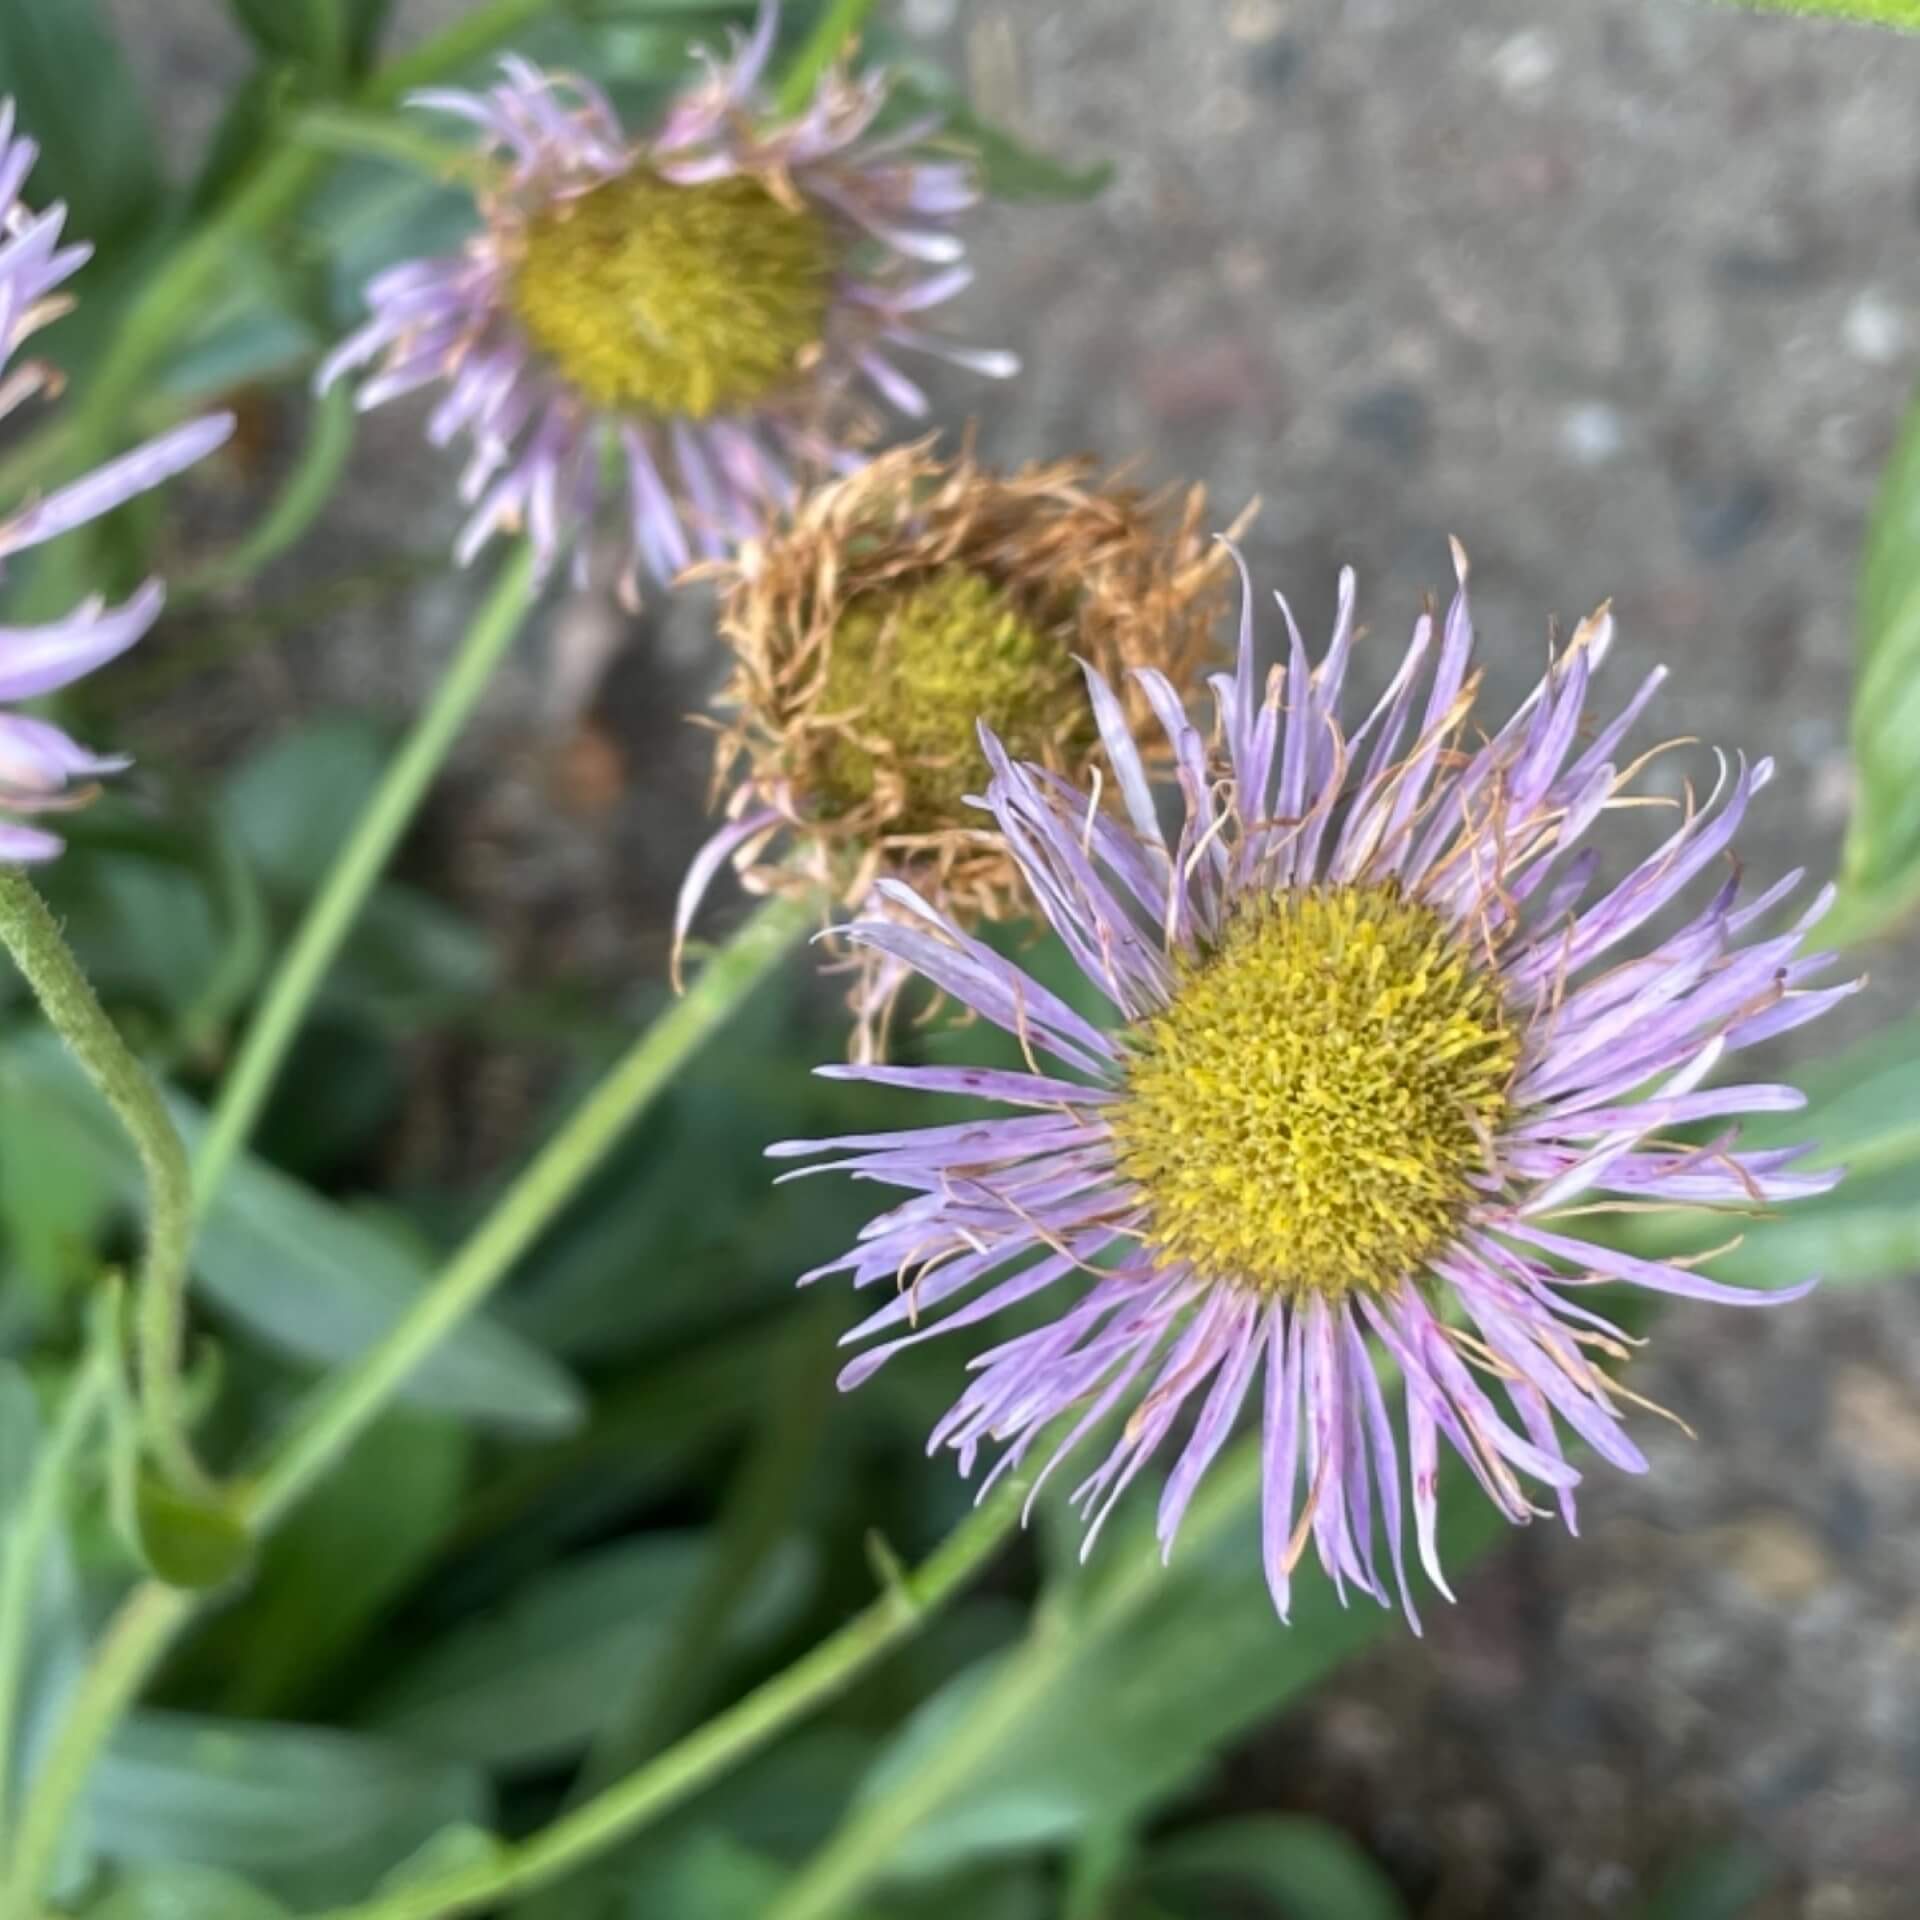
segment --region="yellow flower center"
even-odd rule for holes
[[[639,166],[577,198],[558,202],[531,220],[511,286],[512,305],[531,337],[568,382],[601,406],[696,419],[748,409],[792,379],[821,341],[829,303],[833,248],[828,228],[815,213],[783,204],[756,180],[743,176],[679,186]]]
[[[1061,641],[1020,609],[1006,588],[965,566],[952,562],[902,584],[861,594],[848,603],[832,633],[828,665],[815,710],[841,723],[824,741],[810,784],[816,810],[831,820],[862,809],[884,792],[896,796],[885,823],[894,832],[919,833],[984,822],[964,804],[965,795],[982,793],[989,777],[976,728],[984,720],[1016,760],[1046,760],[1048,747],[1091,742],[1095,730],[1080,671]]]
[[[1142,1189],[1150,1214],[1146,1239],[1162,1263],[1187,1262],[1205,1276],[1290,1300],[1386,1288],[1417,1271],[1456,1229],[1489,1136],[1503,1120],[1519,1044],[1491,976],[1438,914],[1388,885],[1278,892],[1243,904],[1214,950],[1183,968],[1169,1005],[1131,1035],[1125,1099],[1110,1109],[1119,1165]]]

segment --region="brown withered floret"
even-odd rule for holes
[[[1078,458],[994,474],[965,454],[942,461],[926,442],[898,449],[803,498],[790,520],[719,569],[722,627],[735,667],[721,695],[713,789],[729,820],[690,885],[683,923],[712,869],[728,856],[747,888],[872,909],[875,881],[899,878],[966,923],[1007,919],[1029,911],[1023,883],[989,815],[965,802],[989,783],[976,728],[984,721],[1017,760],[1041,763],[1076,784],[1099,777],[1103,757],[1080,661],[1121,691],[1129,727],[1143,740],[1154,736],[1151,711],[1130,670],[1153,667],[1182,690],[1194,684],[1220,613],[1231,559],[1209,523],[1203,489],[1150,496]],[[877,1047],[898,985],[868,958],[857,964],[855,1051]]]

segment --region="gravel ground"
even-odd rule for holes
[[[1852,576],[1873,484],[1920,360],[1920,42],[1665,1],[1192,0],[1044,6],[903,0],[906,24],[966,60],[984,105],[1074,157],[1112,156],[1113,188],[1091,207],[999,210],[986,224],[965,324],[1027,357],[1015,389],[944,389],[950,420],[975,407],[984,451],[1008,460],[1087,447],[1164,479],[1205,478],[1225,509],[1265,496],[1250,557],[1323,627],[1341,561],[1359,567],[1363,611],[1390,649],[1446,570],[1446,534],[1469,545],[1495,708],[1536,673],[1546,633],[1611,595],[1622,628],[1612,685],[1669,662],[1668,728],[1776,755],[1782,772],[1745,845],[1755,872],[1830,867],[1844,815]],[[1632,1914],[1658,1873],[1703,1840],[1745,1837],[1781,1864],[1767,1920],[1908,1920],[1920,1860],[1920,1293],[1892,1287],[1776,1315],[1675,1311],[1635,1384],[1691,1420],[1698,1442],[1648,1422],[1649,1479],[1594,1482],[1581,1541],[1537,1528],[1415,1642],[1390,1643],[1227,1770],[1229,1798],[1326,1805],[1395,1866],[1427,1920]],[[614,984],[657,969],[660,907],[699,828],[685,807],[703,752],[677,725],[708,673],[697,607],[630,623],[595,599],[564,606],[496,702],[466,773],[454,887],[509,907],[523,967]],[[426,668],[393,632],[446,633],[456,590],[440,584],[305,628],[235,678],[234,709],[248,720],[318,697],[404,704]],[[291,578],[353,568],[405,527],[425,550],[450,521],[406,417],[370,421],[348,490]],[[209,0],[119,0],[184,139],[239,53]],[[1920,941],[1874,954],[1875,987],[1848,1010],[1855,1030],[1913,1004]],[[208,709],[168,722],[203,740]],[[403,6],[409,27],[457,8]]]

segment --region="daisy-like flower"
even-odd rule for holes
[[[161,609],[163,589],[153,580],[117,608],[91,597],[60,620],[33,626],[0,625],[0,862],[41,862],[59,853],[62,842],[51,832],[13,817],[71,810],[93,797],[92,780],[129,764],[124,758],[93,753],[50,723],[5,709],[68,686],[128,649],[149,630]],[[8,362],[27,336],[68,309],[72,302],[57,291],[91,254],[86,244],[60,245],[66,210],[58,203],[36,214],[20,198],[38,151],[33,140],[15,132],[14,104],[0,99],[0,420],[34,394],[57,386],[57,374],[37,361]],[[221,414],[181,427],[40,498],[0,511],[0,578],[8,559],[97,518],[197,461],[229,435],[232,418]]]
[[[1002,477],[963,457],[942,461],[925,444],[900,448],[805,497],[791,519],[724,568],[720,627],[735,656],[714,770],[727,821],[691,866],[680,900],[675,939],[683,936],[712,877],[730,860],[748,888],[864,907],[878,878],[907,879],[968,925],[1026,912],[1026,889],[1007,843],[966,799],[990,778],[978,731],[983,721],[1011,752],[1076,782],[1100,776],[1101,736],[1080,663],[1128,687],[1114,722],[1130,735],[1153,730],[1153,708],[1127,675],[1149,667],[1182,681],[1196,666],[1215,626],[1227,570],[1225,549],[1203,536],[1204,493],[1149,500],[1125,484],[1098,482],[1084,459],[1031,466]],[[871,951],[859,956],[852,998],[857,1058],[875,1052],[906,969]]]
[[[1757,931],[1798,875],[1742,905],[1732,871],[1674,930],[1628,945],[1726,853],[1772,763],[1737,764],[1649,857],[1602,891],[1583,838],[1639,771],[1616,758],[1661,673],[1583,743],[1582,706],[1613,631],[1605,610],[1584,623],[1535,692],[1491,738],[1473,735],[1466,560],[1455,550],[1461,586],[1439,631],[1424,617],[1387,692],[1350,737],[1338,715],[1355,630],[1348,574],[1329,650],[1313,668],[1289,614],[1287,661],[1260,686],[1246,620],[1235,674],[1213,680],[1218,732],[1212,752],[1164,678],[1140,676],[1173,744],[1185,820],[1169,837],[1111,687],[1088,676],[1125,824],[1053,772],[1016,762],[991,738],[993,816],[1057,933],[1119,1019],[1100,1027],[903,888],[888,888],[900,916],[850,930],[1021,1039],[1031,1071],[855,1066],[826,1072],[1025,1108],[1012,1116],[780,1146],[908,1193],[829,1267],[889,1296],[848,1338],[882,1337],[841,1376],[852,1387],[906,1346],[979,1325],[1052,1290],[1058,1312],[975,1357],[970,1385],[933,1434],[969,1471],[984,1445],[1002,1447],[988,1484],[1049,1439],[1034,1489],[1112,1414],[1126,1412],[1120,1436],[1077,1489],[1090,1545],[1116,1500],[1190,1413],[1160,1498],[1157,1535],[1168,1552],[1195,1489],[1249,1400],[1261,1422],[1265,1570],[1280,1614],[1309,1540],[1332,1579],[1388,1602],[1385,1566],[1417,1628],[1402,1552],[1405,1509],[1430,1580],[1447,1592],[1435,1545],[1438,1454],[1444,1440],[1511,1521],[1531,1518],[1544,1488],[1572,1525],[1576,1481],[1564,1433],[1628,1472],[1645,1469],[1605,1362],[1625,1358],[1625,1335],[1584,1298],[1600,1282],[1735,1306],[1799,1298],[1808,1286],[1759,1295],[1589,1239],[1579,1217],[1595,1205],[1751,1207],[1826,1190],[1838,1175],[1794,1171],[1795,1151],[1739,1151],[1731,1116],[1799,1105],[1785,1085],[1701,1086],[1727,1051],[1800,1026],[1853,987],[1810,985],[1830,958],[1800,951],[1825,894],[1786,932]],[[1398,1368],[1405,1458],[1377,1367]]]
[[[954,222],[980,198],[971,165],[922,151],[934,121],[870,135],[887,93],[886,75],[828,72],[800,114],[775,118],[758,94],[778,15],[770,3],[727,64],[705,55],[705,78],[673,105],[652,135],[633,141],[593,84],[509,57],[488,93],[424,90],[412,102],[477,124],[488,168],[481,232],[457,255],[411,261],[383,271],[367,288],[372,317],[319,370],[323,388],[353,367],[380,362],[358,394],[363,409],[437,382],[447,386],[427,430],[436,446],[465,435],[472,446],[460,493],[473,510],[456,548],[465,563],[496,533],[525,529],[547,564],[587,528],[606,482],[623,492],[629,596],[641,569],[668,583],[695,557],[719,558],[794,496],[797,474],[854,464],[865,429],[855,393],[863,386],[915,416],[928,404],[893,356],[925,352],[997,377],[1016,371],[1013,356],[954,345],[923,329],[922,316],[969,282]]]

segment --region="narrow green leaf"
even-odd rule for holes
[[[125,1876],[105,1899],[86,1909],[86,1920],[285,1920],[288,1908],[242,1878],[219,1869],[183,1863],[142,1869]]]
[[[333,1731],[139,1710],[119,1726],[92,1777],[83,1805],[84,1825],[94,1850],[112,1860],[131,1863],[181,1862],[244,1876],[268,1893],[304,1909],[361,1900],[377,1880],[450,1825],[486,1826],[492,1811],[484,1783],[472,1767],[431,1760],[385,1742]]]
[[[1747,1846],[1730,1843],[1706,1847],[1684,1859],[1664,1875],[1643,1912],[1642,1920],[1743,1920],[1773,1887],[1778,1877],[1770,1862]]]
[[[144,1560],[160,1579],[182,1588],[205,1589],[222,1586],[240,1572],[249,1558],[252,1543],[244,1526],[218,1498],[193,1496],[167,1484],[151,1473],[142,1472],[136,1488],[136,1517]]]
[[[1857,788],[1844,859],[1843,889],[1832,923],[1856,938],[1898,918],[1920,899],[1920,402],[1915,402],[1883,475],[1863,557],[1859,595],[1852,739]]]
[[[1786,13],[1853,20],[1920,33],[1920,0],[1733,0],[1754,11]]]
[[[1407,1920],[1407,1910],[1392,1882],[1344,1832],[1322,1821],[1302,1816],[1258,1815],[1220,1822],[1178,1835],[1156,1847],[1147,1862],[1148,1884],[1169,1897],[1176,1890],[1196,1889],[1210,1893],[1209,1903],[1185,1907],[1171,1900],[1175,1912],[1190,1913],[1199,1920],[1218,1911],[1217,1896],[1234,1886],[1268,1895],[1282,1920]]]
[[[375,1703],[368,1724],[420,1751],[470,1759],[500,1770],[536,1768],[563,1758],[585,1744],[621,1709],[625,1691],[608,1677],[636,1672],[663,1652],[680,1610],[699,1577],[705,1549],[696,1536],[657,1534],[577,1558],[528,1583],[504,1604],[440,1640],[413,1663]],[[753,1605],[735,1617],[728,1644],[753,1643],[790,1615],[805,1586],[805,1560],[796,1548],[766,1563]]]
[[[1362,1600],[1346,1607],[1311,1563],[1296,1581],[1292,1625],[1279,1623],[1264,1580],[1259,1543],[1260,1440],[1253,1434],[1214,1468],[1185,1521],[1169,1567],[1161,1567],[1149,1499],[1099,1547],[1086,1572],[1044,1604],[1025,1643],[967,1670],[929,1701],[899,1735],[865,1784],[853,1820],[897,1794],[922,1812],[890,1857],[893,1872],[918,1876],[947,1871],[974,1859],[1069,1840],[1097,1825],[1139,1817],[1194,1780],[1222,1745],[1302,1693],[1381,1631],[1406,1631],[1398,1614]],[[1455,1570],[1504,1531],[1496,1512],[1462,1472],[1442,1471],[1440,1540],[1443,1562]]]
[[[19,129],[32,137],[42,150],[27,193],[33,206],[63,199],[70,212],[69,234],[103,247],[154,213],[162,198],[164,177],[145,110],[129,66],[94,0],[5,0],[0,6],[0,97],[13,97]]]
[[[194,1279],[198,1293],[258,1336],[297,1360],[332,1367],[363,1352],[405,1312],[430,1277],[426,1262],[409,1248],[250,1157],[233,1167],[203,1227],[196,1250]],[[410,1379],[400,1395],[404,1401],[523,1432],[566,1431],[582,1417],[583,1395],[567,1373],[484,1313],[462,1324]],[[49,1034],[30,1030],[0,1048],[0,1097],[28,1102],[46,1127],[60,1129],[70,1153],[85,1155],[129,1202],[140,1192],[138,1167],[117,1125]],[[170,1103],[190,1149],[205,1127],[204,1114],[176,1095]]]

